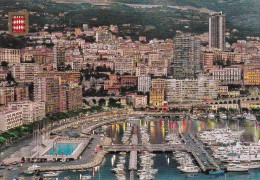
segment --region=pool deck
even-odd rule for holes
[[[65,138],[57,137],[56,138],[47,141],[49,142],[45,143],[44,147],[40,147],[41,149],[37,151],[31,156],[26,158],[26,160],[31,161],[35,159],[36,160],[44,159],[48,161],[52,161],[54,159],[78,159],[80,155],[84,150],[87,146],[91,140],[91,138]],[[55,155],[45,154],[54,146],[52,145],[56,143],[65,143],[63,144],[77,143],[78,145],[74,151],[69,155]]]
[[[104,157],[107,152],[108,151],[102,150],[101,150],[97,152],[95,157],[94,157],[93,161],[92,161],[88,163],[83,163],[75,165],[65,165],[64,163],[64,166],[51,166],[41,167],[40,166],[39,171],[55,171],[72,170],[78,170],[91,168],[100,165],[103,161]],[[102,141],[101,140],[101,145],[110,145],[112,141],[110,138],[104,137]]]

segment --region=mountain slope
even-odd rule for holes
[[[234,24],[236,26],[245,26],[250,30],[256,31],[260,34],[260,10],[259,12],[260,6],[260,0],[116,0],[114,1],[133,4],[145,4],[166,5],[170,5],[189,6],[193,6],[199,8],[206,8],[212,10],[219,11],[223,11],[227,18],[228,23]]]

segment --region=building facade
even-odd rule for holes
[[[120,73],[118,74],[123,75],[124,73],[131,74],[132,76],[134,69],[134,62],[132,58],[119,58],[115,60],[115,73]]]
[[[164,89],[160,88],[152,88],[150,91],[150,103],[149,101],[150,105],[152,105],[158,107],[162,107],[162,106],[164,102]]]
[[[151,76],[149,75],[145,75],[141,76],[138,76],[138,91],[145,92],[149,92],[151,87]]]
[[[6,105],[10,102],[14,102],[15,100],[15,88],[13,87],[0,87],[0,106],[2,105]]]
[[[133,106],[136,108],[146,107],[147,103],[147,96],[143,95],[135,95],[134,98],[133,102]]]
[[[34,75],[43,71],[43,67],[37,64],[31,63],[22,63],[20,64],[15,64],[11,69],[12,74],[17,82],[24,83],[30,83],[34,81]]]
[[[0,114],[0,122],[1,126],[0,127],[0,131],[6,131],[8,130],[22,125],[23,123],[22,118],[23,120],[22,110],[20,109],[18,110],[13,110],[1,111]]]
[[[244,71],[243,73],[244,85],[248,85],[246,86],[253,85],[260,85],[260,66],[259,64],[257,65],[248,65],[244,66],[243,71]]]
[[[10,64],[19,64],[20,62],[20,50],[16,49],[10,49],[4,48],[0,48],[0,62],[5,61],[9,63]]]
[[[226,29],[225,22],[225,16],[221,13],[223,12],[218,12],[220,13],[214,13],[210,16],[209,21],[209,47],[212,48],[216,48],[222,50],[220,51],[225,51],[225,47],[226,43],[225,36]]]
[[[172,70],[173,74],[173,78],[178,79],[183,79],[188,78],[193,79],[191,78],[196,78],[197,74],[201,72],[200,57],[200,49],[201,47],[199,38],[190,34],[178,34],[174,39],[174,53]]]
[[[35,121],[40,120],[45,117],[46,112],[45,111],[45,103],[43,102],[35,102],[27,101],[23,101],[21,102],[14,102],[9,104],[9,109],[14,110],[22,110],[23,120],[23,124],[25,124],[30,123]]]
[[[167,79],[166,82],[166,91],[165,89],[166,95],[166,101],[170,103],[181,102],[201,101],[205,99],[214,99],[218,96],[218,92],[219,88],[218,81],[203,76],[196,79],[186,79],[182,80],[172,79]]]
[[[61,112],[61,77],[59,76],[45,76],[41,74],[37,74],[34,79],[34,100],[36,101],[45,102],[46,108],[46,113],[52,113]]]
[[[213,79],[218,80],[222,85],[233,84],[241,84],[242,82],[242,69],[239,67],[224,67],[226,68],[218,67],[214,67],[212,71],[212,75]]]
[[[29,87],[27,86],[16,86],[15,89],[14,96],[15,94],[14,98],[15,96],[15,101],[19,102],[21,101],[25,101],[29,100]]]

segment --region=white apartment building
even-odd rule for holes
[[[9,109],[14,110],[22,110],[23,116],[23,124],[25,124],[33,122],[41,119],[45,117],[45,103],[43,102],[38,102],[24,101],[22,102],[16,102],[10,103],[8,104],[9,108]]]
[[[147,75],[142,75],[144,76],[138,76],[138,91],[147,92],[149,92],[151,87],[151,76]]]
[[[15,110],[1,111],[0,114],[0,131],[6,131],[8,130],[22,125],[23,123],[22,119],[23,119],[22,115],[22,111],[20,108],[19,110]]]
[[[225,68],[217,67],[218,68],[213,68],[212,72],[212,76],[214,80],[219,80],[219,81],[222,85],[231,84],[241,84],[242,80],[242,69],[238,67],[229,67]]]
[[[169,103],[176,102],[184,102],[199,101],[208,98],[213,99],[217,97],[218,96],[218,92],[219,86],[218,81],[211,79],[207,77],[200,77],[197,79],[186,79],[182,80],[172,79],[167,79],[166,82],[166,99]]]

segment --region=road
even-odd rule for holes
[[[193,154],[194,156],[197,161],[203,170],[203,171],[208,170],[215,169],[219,168],[219,167],[209,155],[204,148],[202,144],[197,141],[194,137],[194,136],[189,133],[185,134],[183,134],[184,139],[185,138],[184,142],[185,140],[186,145],[190,147],[191,150],[192,148]]]

